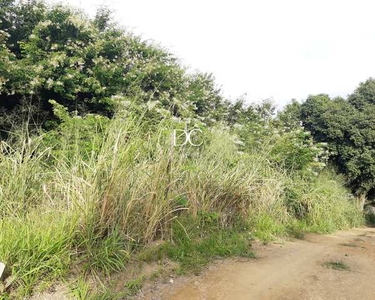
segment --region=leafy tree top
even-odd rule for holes
[[[327,95],[321,95],[309,96],[307,100],[302,104],[301,111],[301,119],[306,129],[312,133],[316,141],[323,142],[327,142],[331,151],[331,160],[340,172],[345,174],[348,180],[348,183],[352,190],[359,194],[372,194],[375,188],[375,83],[374,79],[371,78],[359,86],[347,99],[339,98],[330,99]]]
[[[190,74],[179,63],[177,59],[166,50],[142,40],[138,37],[126,32],[110,22],[111,18],[109,10],[101,8],[94,20],[89,20],[81,13],[65,6],[55,6],[49,7],[42,3],[34,1],[30,4],[23,4],[11,0],[7,0],[0,5],[0,108],[7,110],[5,114],[26,103],[37,106],[38,115],[33,117],[42,124],[55,118],[49,100],[54,100],[71,111],[75,111],[79,114],[95,113],[110,117],[114,112],[116,107],[124,107],[124,103],[131,102],[141,106],[150,102],[159,116],[173,116],[179,118],[198,118],[200,122],[209,123],[215,122],[223,118],[224,101],[212,75],[198,73]],[[0,129],[8,126],[0,121]]]

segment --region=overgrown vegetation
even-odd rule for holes
[[[205,263],[212,257],[249,254],[249,239],[254,237],[269,240],[294,228],[306,231],[329,232],[362,224],[361,212],[350,200],[348,193],[329,171],[317,174],[287,171],[269,160],[269,151],[259,152],[240,152],[230,133],[220,130],[206,130],[204,147],[196,148],[170,148],[170,133],[173,126],[170,121],[161,122],[151,134],[137,119],[130,117],[125,118],[117,117],[109,122],[103,131],[92,131],[90,139],[76,132],[72,133],[70,126],[60,126],[59,144],[51,146],[51,132],[34,137],[17,138],[14,146],[3,141],[0,163],[2,173],[0,251],[1,260],[7,263],[9,275],[4,284],[11,290],[18,288],[23,293],[30,293],[37,280],[52,280],[68,274],[72,266],[79,265],[82,269],[99,274],[123,270],[131,254],[156,238],[170,241],[157,252],[181,263],[182,270],[192,270]],[[71,121],[85,123],[87,119],[74,117]]]
[[[179,262],[178,274],[182,274],[192,272],[197,273],[210,261],[214,258],[233,256],[253,258],[254,256],[250,248],[250,241],[254,238],[243,224],[233,224],[228,228],[223,229],[218,225],[216,221],[218,217],[218,213],[201,213],[201,217],[196,218],[186,217],[175,221],[172,225],[172,240],[157,247],[153,247],[142,251],[139,255],[139,260],[147,262],[156,261],[160,261],[166,258]]]
[[[4,282],[0,286],[3,298],[20,298],[31,295],[36,287],[67,278],[73,274],[79,278],[71,287],[71,293],[78,299],[91,295],[90,287],[84,279],[88,273],[102,278],[126,269],[129,260],[151,261],[169,259],[179,263],[178,273],[195,272],[214,258],[233,256],[253,257],[249,244],[254,237],[267,242],[283,234],[302,238],[305,232],[326,232],[363,225],[363,215],[352,195],[344,186],[346,178],[338,176],[328,163],[332,154],[329,147],[300,125],[295,112],[299,111],[298,103],[277,118],[270,102],[246,106],[241,99],[232,104],[223,98],[211,75],[201,74],[188,74],[173,56],[165,51],[117,28],[110,20],[108,12],[103,9],[94,20],[88,20],[79,12],[60,6],[48,7],[42,3],[18,4],[10,0],[2,0],[0,7],[0,109],[0,127],[2,139],[0,145],[0,258],[7,266]],[[205,142],[199,147],[172,147],[171,140],[173,129],[200,129],[200,138]],[[141,280],[128,283],[127,293],[135,293],[142,284]],[[98,299],[114,299],[110,290],[97,295]],[[157,239],[163,241],[159,247],[148,249],[148,245]]]

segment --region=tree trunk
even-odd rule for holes
[[[358,199],[358,203],[361,210],[363,210],[367,199],[366,197],[366,193],[363,193],[359,195]]]

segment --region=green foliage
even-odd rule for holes
[[[62,120],[56,129],[37,138],[25,136],[3,144],[0,162],[2,177],[0,193],[2,207],[0,239],[3,246],[0,250],[0,260],[6,262],[11,273],[16,275],[10,285],[11,290],[20,288],[24,294],[29,294],[40,276],[49,280],[64,277],[70,268],[77,265],[94,274],[109,274],[124,268],[133,251],[139,249],[156,239],[168,240],[155,255],[155,259],[167,257],[181,263],[181,272],[198,270],[213,258],[237,255],[250,255],[249,240],[255,236],[264,240],[270,240],[281,234],[302,231],[330,232],[337,229],[361,225],[362,215],[355,205],[351,202],[342,186],[331,178],[306,176],[298,171],[287,171],[270,160],[268,150],[252,152],[240,152],[238,144],[228,130],[218,128],[206,130],[204,147],[198,148],[170,148],[170,134],[175,122],[167,121],[151,127],[134,117],[116,118],[108,121],[101,131],[97,131],[98,122],[85,118],[72,117],[58,105],[54,108]]]
[[[301,103],[297,102],[296,100],[292,100],[292,102],[287,105],[283,110],[279,112],[276,120],[282,124],[279,124],[289,130],[296,129],[300,128],[301,118]]]
[[[240,149],[246,152],[260,151],[264,151],[268,152],[267,159],[274,164],[290,172],[299,172],[309,176],[318,174],[326,165],[328,156],[326,143],[315,143],[310,132],[306,131],[297,121],[297,114],[293,115],[293,120],[289,120],[287,116],[282,114],[276,119],[272,118],[274,109],[270,102],[266,101],[258,105],[249,106],[246,111],[240,111],[239,114],[246,119],[242,119],[243,124],[236,123],[233,127],[232,131],[238,135],[237,144],[240,144]],[[295,110],[300,111],[299,105],[296,101],[291,107]]]
[[[375,104],[375,82],[374,78],[369,78],[364,82],[360,83],[356,90],[350,95],[349,95],[348,99],[349,103],[353,105],[358,109],[362,111],[366,110],[374,106]]]
[[[331,99],[326,95],[310,96],[302,106],[302,120],[306,129],[310,131],[317,142],[327,142],[330,150],[330,159],[337,169],[347,177],[350,188],[358,194],[364,194],[371,193],[375,185],[375,158],[374,127],[375,121],[373,111],[375,112],[375,106],[372,101],[372,93],[373,80],[371,79],[362,85],[350,96],[348,101],[341,98]]]
[[[3,139],[0,145],[0,260],[7,264],[6,284],[9,297],[30,295],[41,277],[46,281],[66,278],[73,268],[79,272],[79,280],[70,287],[75,298],[112,299],[119,297],[107,289],[95,294],[86,283],[83,273],[105,276],[124,269],[134,255],[145,261],[168,258],[178,263],[180,272],[197,272],[214,258],[233,256],[252,257],[249,241],[256,238],[266,241],[288,234],[301,238],[304,232],[328,232],[363,224],[363,217],[341,181],[330,171],[323,171],[327,160],[327,141],[331,159],[348,177],[352,188],[368,192],[373,188],[373,113],[373,80],[363,83],[348,100],[330,98],[326,95],[311,96],[303,105],[294,102],[275,118],[275,108],[270,101],[248,105],[243,97],[232,103],[223,99],[212,75],[199,73],[189,74],[170,53],[118,28],[111,21],[110,12],[102,7],[92,21],[70,7],[45,5],[36,1],[26,4],[5,0],[0,3],[0,134]],[[177,129],[199,128],[204,142],[201,147],[171,147],[171,132]],[[125,297],[136,293],[143,283],[143,278],[128,282]],[[159,247],[149,249],[148,245],[155,240],[163,240]]]
[[[102,136],[105,132],[109,122],[109,118],[94,114],[88,114],[83,117],[68,113],[67,109],[53,100],[49,101],[52,105],[54,114],[58,119],[59,125],[50,125],[56,128],[55,130],[47,131],[43,136],[43,142],[45,147],[50,147],[52,151],[53,160],[58,161],[62,156],[68,159],[68,161],[74,161],[74,157],[79,157],[87,160],[93,155],[97,154],[102,142]]]
[[[260,211],[259,203],[256,208],[258,211],[250,213],[250,222],[251,230],[255,237],[263,241],[268,242],[276,238],[277,236],[289,234],[299,238],[306,232],[329,233],[337,230],[363,226],[364,222],[363,214],[353,202],[352,198],[348,191],[343,187],[343,183],[336,179],[334,173],[326,171],[321,173],[315,177],[296,176],[286,177],[281,174],[275,174],[278,182],[282,183],[283,193],[279,196],[280,200],[276,202],[269,201]],[[274,188],[276,191],[277,187],[275,184]]]
[[[70,284],[70,293],[74,298],[75,299],[80,300],[84,300],[89,298],[90,292],[90,287],[89,285],[84,278],[80,277],[79,277],[76,281]]]
[[[145,42],[134,36],[119,29],[115,25],[110,23],[110,12],[105,7],[99,10],[94,20],[88,20],[79,12],[65,6],[56,6],[48,7],[38,2],[33,2],[29,5],[15,4],[5,6],[0,10],[2,22],[0,29],[1,52],[0,69],[0,108],[3,108],[3,117],[11,112],[20,110],[26,100],[29,105],[36,107],[32,118],[39,126],[55,120],[50,99],[66,108],[68,112],[74,112],[82,117],[89,112],[112,118],[116,107],[125,107],[129,101],[141,107],[149,103],[160,116],[174,116],[178,118],[197,118],[197,121],[211,124],[223,119],[225,113],[223,101],[219,90],[215,85],[213,76],[199,73],[190,75],[179,64],[176,58],[163,49]],[[1,130],[9,130],[11,125],[2,121]]]
[[[301,129],[297,129],[280,135],[275,141],[270,153],[270,158],[285,169],[291,171],[300,171],[317,175],[325,166],[327,161],[328,155],[326,151],[324,143],[314,143],[309,132],[307,132]]]
[[[240,256],[253,258],[254,256],[250,248],[250,242],[251,236],[242,228],[237,226],[224,230],[220,229],[220,225],[216,219],[209,218],[209,223],[207,223],[207,217],[211,214],[201,213],[199,218],[195,219],[188,217],[181,218],[179,221],[177,218],[172,227],[172,241],[140,254],[140,259],[148,261],[153,260],[160,260],[165,257],[171,259],[180,263],[179,273],[188,273],[192,272],[197,273],[206,265],[215,258],[233,256]]]
[[[142,277],[141,277],[128,281],[125,285],[130,295],[135,295],[142,287],[143,282],[144,278]]]
[[[304,217],[300,219],[305,226],[307,230],[320,233],[329,233],[336,230],[345,229],[353,227],[359,227],[364,225],[363,213],[357,206],[353,200],[351,194],[343,187],[343,183],[339,180],[335,174],[331,172],[324,172],[310,183],[306,184],[300,193],[300,202],[305,212]],[[298,182],[292,184],[298,184]]]
[[[104,31],[109,28],[110,25],[112,12],[108,7],[102,6],[97,11],[94,21],[94,23],[96,26],[100,31]]]
[[[0,221],[0,257],[9,267],[9,276],[6,281],[6,286],[11,286],[13,289],[18,287],[21,294],[30,294],[33,288],[40,280],[47,281],[65,277],[68,272],[73,252],[72,246],[75,227],[75,218],[64,213],[54,212],[34,212],[25,218],[8,218]]]
[[[76,241],[79,247],[84,249],[84,254],[81,258],[84,262],[84,269],[98,273],[99,272],[105,272],[109,276],[112,272],[123,270],[129,258],[129,244],[126,238],[118,232],[116,231],[109,233],[105,236],[90,236],[77,234]]]
[[[254,233],[254,237],[266,243],[273,240],[278,236],[285,235],[286,231],[286,228],[283,222],[278,221],[275,217],[268,213],[262,213],[256,215],[250,219],[250,225],[252,229],[253,227]]]

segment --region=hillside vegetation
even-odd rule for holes
[[[197,271],[213,258],[231,256],[251,256],[250,243],[255,238],[267,242],[281,235],[302,237],[304,232],[325,233],[365,224],[357,196],[370,199],[373,187],[374,153],[372,140],[375,123],[365,111],[375,103],[366,100],[366,108],[357,105],[362,86],[348,99],[330,99],[326,96],[312,96],[303,104],[293,103],[277,116],[270,101],[247,106],[242,99],[232,102],[223,97],[211,74],[188,72],[172,54],[121,29],[111,22],[110,13],[102,8],[92,21],[70,7],[57,6],[49,7],[42,3],[18,4],[12,0],[1,0],[0,5],[0,240],[0,260],[8,266],[0,284],[1,299],[23,299],[55,282],[78,278],[79,288],[72,288],[72,296],[82,299],[116,299],[101,285],[88,285],[86,276],[93,275],[99,280],[126,269],[130,261],[159,261],[169,259],[178,263],[178,272]],[[191,139],[204,143],[198,148],[188,144],[181,146],[172,144],[174,129],[199,129]],[[346,106],[359,112],[362,123],[347,118],[329,119],[341,112],[353,115]],[[133,294],[140,283],[125,284],[121,298]],[[163,241],[156,249],[148,247],[156,240]]]

